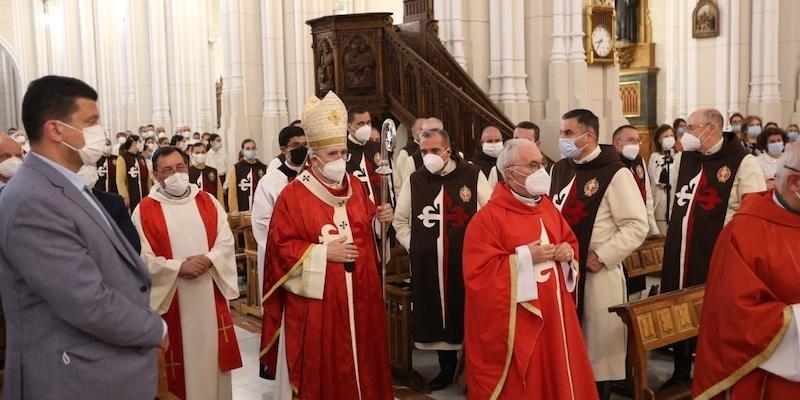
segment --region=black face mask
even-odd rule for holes
[[[306,158],[308,150],[307,146],[301,146],[296,148],[289,151],[290,155],[290,160],[293,165],[297,166],[302,165]]]

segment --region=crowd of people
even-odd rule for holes
[[[428,383],[432,391],[446,388],[463,375],[469,399],[609,399],[612,382],[626,378],[626,329],[609,307],[643,298],[648,292],[644,278],[627,279],[623,261],[648,239],[665,241],[660,293],[707,284],[699,338],[673,345],[674,373],[663,387],[693,382],[696,397],[786,398],[800,389],[798,325],[800,268],[793,245],[800,229],[800,148],[797,125],[762,127],[761,118],[733,113],[727,122],[717,109],[700,109],[652,132],[649,161],[642,158],[642,132],[631,124],[614,128],[610,144],[601,144],[599,119],[591,110],[573,109],[562,115],[558,132],[545,133],[532,121],[519,122],[505,142],[500,127],[485,126],[474,154],[463,155],[440,119],[430,115],[408,122],[411,138],[403,149],[383,149],[368,108],[348,107],[332,92],[306,103],[302,117],[278,133],[279,155],[265,164],[257,158],[259,142],[248,138],[240,144],[239,160],[226,160],[221,136],[180,127],[171,138],[152,124],[115,135],[115,145],[102,128],[96,91],[78,79],[49,76],[31,82],[21,105],[25,131],[13,129],[0,137],[0,284],[7,328],[5,393],[9,398],[155,398],[159,364],[166,388],[181,399],[226,399],[232,396],[230,371],[243,365],[227,302],[239,296],[233,234],[228,224],[228,212],[250,212],[258,253],[259,294],[263,300],[260,375],[275,380],[275,399],[393,399],[382,285],[380,240],[385,240],[408,251],[414,346],[437,354],[440,371]],[[557,136],[561,159],[551,163],[540,149],[542,134]],[[388,152],[391,174],[379,169]]]

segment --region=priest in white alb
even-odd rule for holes
[[[227,301],[239,296],[234,251],[234,241],[223,206],[212,196],[189,183],[187,158],[184,152],[172,146],[157,149],[152,158],[155,184],[133,213],[132,218],[142,241],[142,257],[150,272],[153,282],[150,300],[151,307],[163,315],[168,327],[170,346],[166,354],[164,367],[170,392],[185,400],[207,399],[222,400],[232,399],[231,370],[243,366]]]

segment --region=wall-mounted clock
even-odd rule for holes
[[[613,5],[597,4],[587,6],[585,12],[585,49],[588,64],[602,63],[611,64],[615,63],[616,31],[615,10]]]

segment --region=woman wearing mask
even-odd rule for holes
[[[735,134],[741,141],[742,137],[742,122],[744,117],[741,113],[735,112],[730,116],[729,121],[730,129],[731,133]]]
[[[219,134],[213,133],[208,136],[209,147],[206,159],[206,165],[216,169],[219,174],[219,178],[222,183],[224,188],[227,188],[226,181],[226,173],[228,170],[228,163],[227,158],[222,149],[222,140]]]
[[[172,137],[170,141],[170,145],[178,148],[185,152],[188,148],[188,144],[187,140],[184,136],[176,134]]]
[[[786,132],[788,138],[788,142],[793,142],[797,140],[800,135],[800,128],[797,124],[793,123],[787,126]]]
[[[788,141],[787,134],[779,128],[767,128],[757,137],[757,146],[763,151],[757,158],[761,167],[768,190],[774,189],[775,185],[775,176],[778,166],[778,161],[783,153],[785,145]]]
[[[227,175],[232,181],[228,185],[228,201],[229,211],[233,212],[238,211],[249,211],[251,207],[255,191],[259,180],[266,172],[267,166],[257,159],[257,149],[255,141],[251,139],[246,139],[242,142],[241,149],[242,159],[232,166]]]
[[[118,132],[116,135],[116,143],[113,144],[112,150],[112,154],[116,156],[120,154],[121,154],[121,147],[127,140],[127,134],[124,132]]]
[[[142,155],[146,162],[148,170],[152,175],[152,163],[151,159],[154,152],[158,147],[154,137],[150,136],[145,139],[144,142],[145,144],[142,150]]]
[[[667,206],[670,201],[670,196],[674,196],[674,189],[667,193],[667,189],[666,184],[660,182],[667,179],[666,173],[667,167],[669,170],[669,174],[674,175],[677,168],[673,161],[676,154],[676,138],[672,127],[667,124],[663,124],[654,131],[651,141],[653,147],[648,164],[648,171],[653,192],[654,214],[660,234],[665,235],[667,231],[668,221],[666,217]],[[662,180],[662,173],[666,175]]]
[[[681,138],[686,129],[686,125],[687,125],[686,121],[682,118],[678,118],[673,121],[672,128],[675,139],[675,150],[678,152],[684,151],[681,144]]]
[[[118,193],[122,196],[130,211],[134,210],[141,200],[142,196],[146,196],[149,192],[150,186],[150,176],[146,162],[140,153],[140,137],[132,134],[120,148],[120,154],[117,160],[116,167],[117,171],[116,176]]]
[[[749,116],[744,119],[742,124],[743,134],[743,145],[747,151],[755,156],[757,156],[763,152],[757,145],[757,140],[762,130],[762,121],[760,117],[756,116]]]

